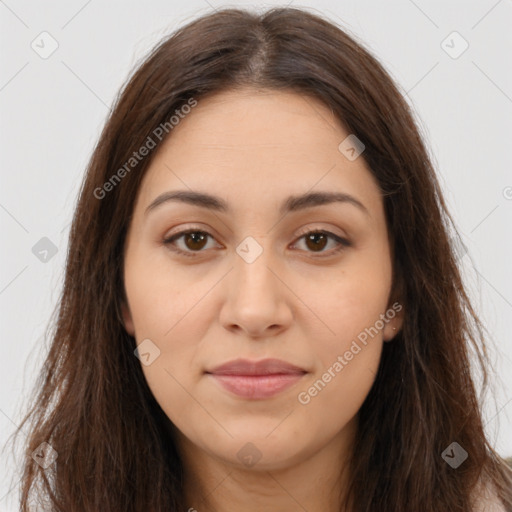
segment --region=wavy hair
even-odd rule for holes
[[[199,102],[208,95],[241,87],[290,91],[321,100],[349,131],[365,143],[364,158],[379,185],[384,200],[386,220],[393,239],[393,289],[405,309],[403,328],[393,341],[384,345],[377,377],[360,410],[346,502],[339,505],[358,512],[472,512],[479,481],[491,486],[508,510],[512,510],[512,471],[487,441],[471,368],[472,350],[483,376],[482,390],[488,387],[489,358],[486,346],[488,334],[471,305],[458,266],[456,226],[446,207],[433,165],[410,107],[390,75],[363,44],[322,16],[295,8],[274,8],[261,13],[229,8],[196,18],[159,42],[135,69],[118,94],[87,167],[71,225],[64,282],[51,331],[51,341],[26,413],[15,438],[26,424],[31,426],[25,445],[20,496],[21,511],[27,511],[31,497],[47,501],[49,510],[71,512],[153,512],[187,510],[183,495],[183,466],[169,433],[170,422],[151,393],[134,352],[136,342],[123,328],[121,305],[126,298],[123,282],[124,242],[140,183],[158,147],[146,156],[101,201],[97,193],[159,127],[192,97]],[[30,455],[45,441],[59,454],[56,462],[44,470]],[[454,470],[440,455],[454,441],[470,455],[460,467]],[[157,145],[173,134],[171,130]]]

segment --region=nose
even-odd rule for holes
[[[244,332],[248,337],[258,338],[274,336],[288,328],[293,319],[293,313],[290,301],[293,294],[290,290],[290,286],[280,274],[279,267],[271,256],[271,249],[265,249],[254,261],[249,262],[236,253],[234,260],[234,268],[228,275],[225,291],[226,295],[220,314],[220,320],[225,329],[235,332]]]

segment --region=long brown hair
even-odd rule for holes
[[[275,8],[261,14],[227,8],[194,20],[158,44],[129,79],[117,98],[88,166],[71,227],[64,284],[49,348],[30,407],[20,427],[30,424],[30,436],[26,446],[20,499],[23,512],[31,495],[47,496],[53,510],[70,512],[169,511],[185,510],[182,464],[169,434],[169,421],[150,392],[134,350],[136,341],[123,329],[121,307],[125,294],[122,277],[124,242],[139,185],[158,147],[129,167],[125,165],[150,137],[158,144],[173,133],[168,121],[183,105],[230,88],[251,87],[291,91],[319,99],[331,109],[347,129],[365,144],[363,156],[383,193],[387,223],[393,239],[394,291],[405,309],[403,329],[391,343],[385,343],[377,378],[359,413],[359,426],[351,467],[347,507],[359,512],[428,512],[473,510],[473,495],[478,481],[493,486],[503,503],[512,510],[512,472],[486,439],[478,397],[470,370],[471,350],[476,354],[486,390],[489,365],[485,328],[474,312],[461,278],[455,241],[459,235],[446,205],[431,161],[408,104],[381,64],[355,38],[320,16],[299,9]],[[44,470],[31,455],[45,441],[58,453],[56,461]],[[456,470],[441,455],[455,441],[469,456]],[[155,137],[156,128],[168,126],[163,136]]]

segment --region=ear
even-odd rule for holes
[[[393,287],[392,294],[391,292],[387,310],[385,314],[387,322],[384,327],[383,332],[383,340],[387,342],[393,340],[398,333],[402,330],[405,313],[405,307],[403,302],[404,292],[404,283],[401,272],[399,273]]]
[[[128,334],[132,336],[135,336],[135,332],[133,320],[128,306],[125,301],[124,299],[121,304],[121,307],[123,322],[124,327]]]
[[[403,324],[404,312],[404,307],[399,301],[395,301],[386,311],[385,315],[388,320],[384,327],[383,332],[383,340],[386,342],[392,341],[398,333],[402,328]]]

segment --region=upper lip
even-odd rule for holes
[[[257,361],[253,361],[245,359],[237,359],[235,360],[229,361],[216,367],[211,370],[206,371],[206,373],[221,375],[250,375],[254,376],[261,375],[284,374],[299,374],[308,373],[304,369],[279,359],[265,359]]]

